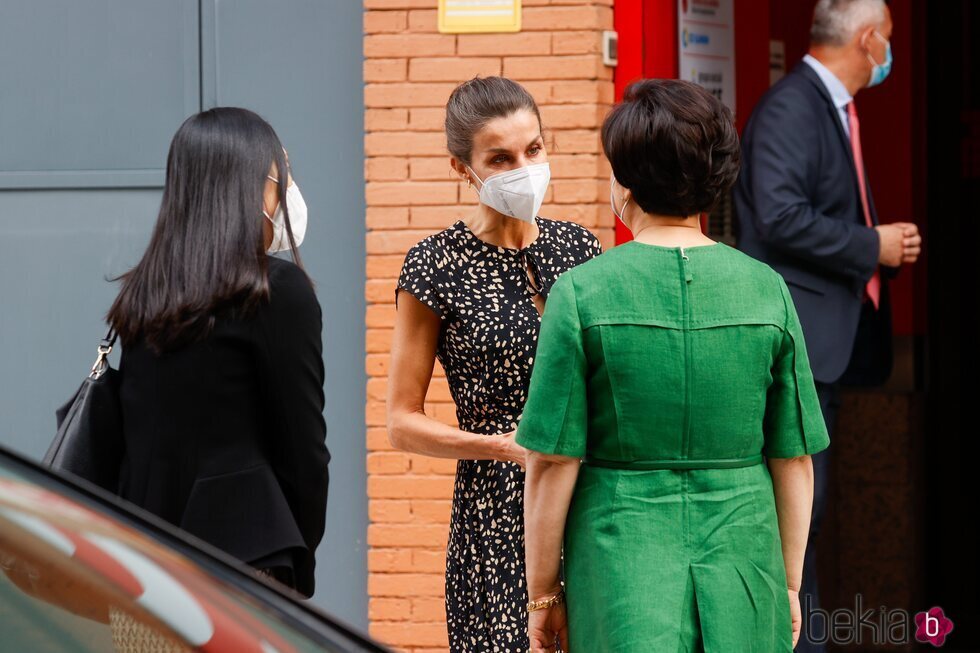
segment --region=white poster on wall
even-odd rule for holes
[[[735,71],[734,0],[678,0],[679,54],[679,75],[682,79],[700,84],[729,106],[734,114],[736,98]]]

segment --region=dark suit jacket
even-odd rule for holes
[[[159,356],[141,342],[124,344],[120,368],[125,452],[118,494],[243,561],[250,563],[274,554],[292,566],[297,591],[309,596],[314,590],[314,552],[324,533],[329,454],[325,445],[321,310],[309,279],[295,264],[269,257],[270,300],[248,318],[218,317],[207,339]]]
[[[757,105],[743,133],[743,166],[734,194],[738,226],[738,248],[776,269],[785,279],[793,297],[802,324],[814,378],[828,384],[842,379],[847,383],[868,384],[884,382],[891,370],[891,324],[887,281],[898,269],[881,267],[882,289],[879,311],[874,311],[869,303],[862,306],[863,288],[878,266],[879,240],[876,232],[866,226],[850,142],[828,91],[814,70],[803,62],[770,89]],[[879,224],[869,187],[868,192],[872,221]]]

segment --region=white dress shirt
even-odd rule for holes
[[[846,106],[854,100],[841,80],[818,60],[807,53],[802,60],[809,65],[817,74],[832,98],[845,132],[849,136],[849,123]]]

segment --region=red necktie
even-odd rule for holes
[[[865,223],[870,228],[874,228],[870,212],[860,139],[859,122],[854,101],[847,105],[850,139],[857,174]],[[877,265],[874,274],[865,286],[866,297],[871,300],[877,311],[879,305],[881,281]]]

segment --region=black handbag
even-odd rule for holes
[[[71,400],[56,412],[58,428],[56,436],[43,459],[43,463],[54,470],[84,479],[114,493],[118,491],[119,473],[124,450],[119,392],[119,373],[110,366],[108,359],[116,340],[116,333],[111,327],[99,345],[97,359],[91,371]]]

